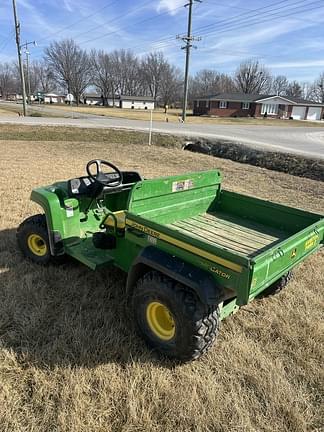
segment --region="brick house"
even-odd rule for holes
[[[320,120],[324,118],[324,104],[314,102],[292,97],[272,95],[258,95],[239,93],[220,93],[215,95],[198,98],[194,100],[193,115],[212,115],[222,117],[261,117],[265,115],[274,118],[291,118],[301,120]]]

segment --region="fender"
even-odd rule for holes
[[[202,303],[210,305],[214,305],[223,301],[226,296],[224,288],[218,285],[211,275],[207,272],[188,263],[175,256],[171,255],[152,246],[145,247],[134,261],[132,266],[128,273],[127,284],[127,295],[131,294],[137,280],[151,269],[156,270],[165,275],[191,288],[198,296]]]
[[[30,199],[39,205],[43,209],[46,219],[48,234],[50,249],[52,255],[55,256],[64,254],[64,247],[61,234],[63,231],[63,227],[60,219],[58,223],[59,227],[54,229],[53,222],[53,214],[55,214],[55,210],[60,207],[59,200],[55,193],[49,191],[44,188],[39,188],[32,191]]]

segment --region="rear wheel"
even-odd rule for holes
[[[289,271],[266,289],[262,294],[263,295],[268,296],[277,294],[285,288],[292,279],[293,275],[292,271]]]
[[[193,291],[185,286],[157,272],[153,271],[146,274],[137,282],[132,299],[132,305],[135,321],[140,332],[150,347],[169,357],[184,361],[197,359],[211,347],[219,330],[219,309],[217,305],[211,306],[202,303]]]
[[[45,215],[38,214],[40,215],[35,215],[28,218],[19,225],[17,232],[17,239],[19,247],[25,256],[36,263],[45,265],[49,263],[53,258],[50,252],[50,248]]]

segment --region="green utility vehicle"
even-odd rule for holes
[[[277,291],[285,286],[294,267],[321,247],[324,241],[324,216],[221,189],[221,175],[219,171],[199,172],[154,179],[143,179],[137,172],[121,171],[111,163],[101,160],[93,160],[86,165],[87,176],[60,182],[33,190],[30,198],[41,206],[45,214],[30,217],[21,224],[17,232],[18,243],[24,254],[36,263],[45,264],[60,260],[67,254],[93,269],[114,265],[128,273],[126,292],[121,294],[130,300],[134,323],[150,347],[174,358],[185,361],[197,358],[209,348],[215,340],[220,321],[264,291]]]

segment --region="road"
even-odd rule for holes
[[[272,126],[244,125],[235,125],[187,124],[175,123],[153,122],[153,132],[165,133],[179,135],[186,137],[186,139],[202,137],[212,139],[220,139],[264,149],[305,155],[311,157],[324,158],[324,127],[295,127],[291,126],[287,127],[283,126],[277,127]],[[37,117],[0,116],[0,123],[11,123],[18,124],[68,126],[94,128],[109,128],[128,129],[142,131],[149,131],[149,122],[119,118],[106,117],[90,115],[78,115],[78,119],[69,118]]]

